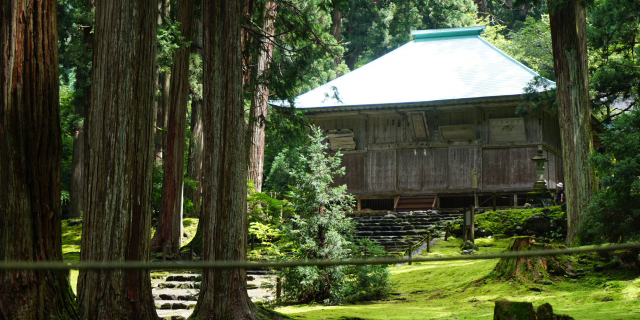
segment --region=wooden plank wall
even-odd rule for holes
[[[510,182],[509,175],[504,173],[509,173],[510,159],[510,153],[508,148],[498,148],[494,149],[483,149],[482,154],[483,152],[482,183],[482,187],[489,190],[496,189],[507,188]]]
[[[526,147],[524,148],[510,148],[510,179],[509,188],[527,188],[533,185],[536,179],[535,164],[531,159],[537,154],[537,147]]]
[[[400,191],[413,191],[411,192],[421,191],[423,186],[423,172],[426,155],[425,157],[423,150],[413,149],[409,149],[407,150],[397,150],[397,190]]]
[[[535,178],[535,163],[531,160],[536,154],[538,148],[532,147],[525,147],[517,148],[487,148],[483,149],[483,170],[482,189],[488,190],[525,189],[533,185]]]
[[[407,117],[400,115],[387,115],[389,116],[377,117],[369,117],[369,133],[372,139],[369,141],[372,143],[394,143],[399,142],[412,141],[413,139],[412,127],[411,127]]]
[[[396,150],[392,150],[388,151],[371,151],[367,153],[365,164],[365,175],[364,180],[368,192],[393,192],[396,188]]]
[[[476,168],[476,172],[479,172],[481,167],[480,163],[482,162],[480,147],[450,147],[449,150],[448,161],[449,165],[448,172],[448,185],[449,189],[469,189],[472,187],[471,180],[472,168]]]
[[[542,127],[542,135],[541,133],[542,142],[546,143],[557,151],[561,151],[561,142],[560,129],[559,125],[558,118],[552,115],[547,113],[543,113],[541,117]]]
[[[427,155],[424,159],[423,182],[422,191],[425,192],[432,193],[436,190],[448,189],[449,163],[448,158],[449,152],[448,148],[432,148],[425,151]]]
[[[345,176],[334,176],[334,185],[340,185],[347,184],[348,191],[352,193],[361,193],[366,191],[364,180],[365,157],[365,153],[351,153],[342,155],[342,161],[341,165],[345,167]]]

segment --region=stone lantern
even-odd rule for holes
[[[549,160],[544,156],[542,148],[539,148],[536,156],[531,159],[535,162],[536,178],[533,187],[532,191],[527,193],[527,203],[531,204],[533,208],[534,207],[543,207],[550,206],[554,205],[552,193],[548,190],[546,182],[544,179],[544,174],[545,164]]]
[[[544,174],[545,164],[549,160],[545,157],[544,157],[542,148],[538,148],[536,156],[531,159],[535,163],[536,177],[537,177],[533,187],[534,190],[547,190],[547,185],[544,179]]]

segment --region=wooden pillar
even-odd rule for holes
[[[474,229],[475,229],[474,221],[475,211],[475,207],[472,206],[470,212],[470,236],[471,242],[475,243],[475,233]]]
[[[358,198],[357,201],[357,211],[361,211],[361,199]]]
[[[496,211],[497,204],[496,206],[497,199],[497,195],[494,191],[492,201],[493,207],[493,211]]]
[[[431,233],[429,230],[429,233],[427,235],[427,252],[430,253],[431,239]]]

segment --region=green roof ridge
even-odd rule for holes
[[[479,35],[485,28],[485,26],[473,26],[475,27],[451,28],[440,29],[420,30],[412,30],[410,35],[413,35],[415,40],[424,39],[442,38],[445,37],[449,38],[452,37],[475,36]]]

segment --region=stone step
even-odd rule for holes
[[[190,281],[201,281],[202,279],[202,275],[200,274],[173,274],[166,277],[165,281],[177,281],[181,282]]]
[[[155,303],[156,309],[165,310],[171,310],[188,309],[190,310],[195,308],[197,301],[170,300],[156,300]]]
[[[167,288],[174,289],[199,289],[200,287],[200,282],[187,282],[169,281],[165,281],[167,282],[162,282],[157,284],[157,288],[163,289]]]
[[[154,300],[171,300],[192,301],[197,301],[199,290],[195,289],[170,289],[157,289],[153,290],[153,294]]]
[[[163,309],[165,310],[156,309],[157,313],[160,319],[165,320],[185,320],[193,313],[193,309],[179,309],[173,310]]]

